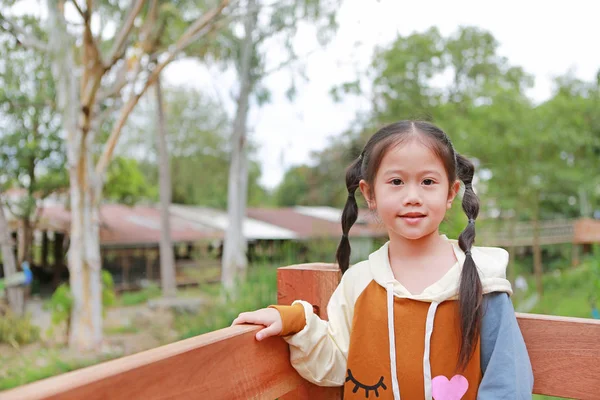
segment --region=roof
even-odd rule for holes
[[[100,214],[100,243],[105,246],[135,244],[154,244],[160,242],[160,210],[152,206],[136,206],[132,207],[115,204],[101,205]],[[177,216],[171,215],[170,221],[171,227],[171,237],[174,242],[188,242],[222,237],[222,233],[205,225],[193,222]],[[40,221],[44,228],[55,227],[57,231],[67,232],[69,228],[71,219],[70,211],[61,206],[50,206],[43,209]]]
[[[274,209],[264,208],[249,208],[243,226],[245,237],[250,240],[279,240],[306,239],[314,237],[341,237],[341,210],[329,207],[295,207]],[[100,210],[100,245],[105,246],[149,245],[160,243],[160,209],[154,205],[139,205],[131,207],[118,204],[103,204]],[[226,211],[203,207],[173,204],[169,207],[172,242],[193,242],[205,239],[224,239],[228,219]],[[71,212],[62,205],[50,205],[43,208],[37,229],[68,233],[70,226]],[[369,237],[386,235],[382,226],[376,223],[369,213],[361,210],[358,221],[350,231],[350,237]]]
[[[227,212],[220,210],[202,207],[179,205],[171,205],[170,210],[172,214],[178,216],[187,220],[197,222],[223,232],[227,230],[228,220]],[[250,218],[245,218],[243,225],[243,229],[245,237],[251,240],[262,239],[295,239],[299,235],[294,231],[283,227],[279,224],[274,224],[259,218],[254,220],[249,214]]]
[[[290,230],[296,232],[300,238],[319,237],[338,237],[342,235],[341,220],[341,210],[337,210],[329,207],[295,207],[293,208],[279,208],[275,209],[265,208],[251,208],[247,210],[247,215],[252,218],[271,223]],[[359,221],[366,221],[364,222],[355,224],[349,232],[349,237],[367,237],[382,236],[386,234],[385,229],[377,224],[374,219],[369,218],[367,211],[360,210],[359,215]]]

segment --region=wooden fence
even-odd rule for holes
[[[0,393],[0,400],[62,399],[71,400],[196,399],[258,399],[273,400],[277,398],[286,400],[301,399],[320,400],[341,398],[341,388],[324,388],[313,385],[302,379],[290,365],[288,345],[280,338],[270,338],[258,343],[254,338],[258,326],[235,326],[62,375]],[[584,319],[518,314],[518,321],[527,345],[535,376],[535,393],[578,399],[598,399],[600,391],[600,321]],[[339,270],[327,264],[306,264],[280,268],[278,272],[278,299],[280,304],[289,304],[292,300],[302,298],[312,303],[320,317],[327,318],[326,305],[340,278]]]

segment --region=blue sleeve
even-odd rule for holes
[[[533,383],[533,374],[530,361],[523,337],[518,324],[513,306],[507,293],[491,293],[484,296],[482,325],[481,326],[481,366],[483,377],[479,387],[477,400],[498,400],[502,399],[513,400],[528,400],[532,399]]]

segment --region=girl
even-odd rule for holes
[[[290,306],[273,306],[253,312],[240,314],[232,324],[251,323],[266,326],[255,335],[258,340],[280,334],[290,345],[291,363],[305,379],[322,386],[344,386],[344,399],[421,399],[448,400],[471,399],[531,399],[533,384],[532,368],[509,296],[512,292],[510,283],[506,280],[507,252],[501,248],[473,247],[479,202],[472,188],[474,166],[469,160],[455,151],[447,135],[431,123],[416,121],[402,121],[382,128],[369,140],[361,154],[348,168],[346,178],[348,197],[342,216],[342,238],[335,256],[343,275],[328,304],[329,322],[315,316],[311,303],[296,301]],[[358,210],[354,194],[359,188],[370,209],[376,211],[388,231],[389,241],[365,260],[349,268],[350,246],[347,234],[357,218]],[[463,208],[468,218],[468,224],[456,242],[439,234],[439,227],[459,190],[461,180],[464,185]]]

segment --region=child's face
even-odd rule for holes
[[[369,197],[370,192],[368,185],[364,180],[360,182],[360,188],[369,205],[369,209],[376,209],[390,236],[399,236],[406,239],[415,240],[438,232],[438,228],[458,191],[460,187],[459,181],[452,182],[451,188],[443,162],[426,146],[419,139],[410,141],[390,148],[383,157],[374,182],[374,197]]]

